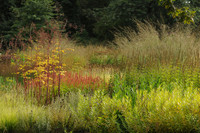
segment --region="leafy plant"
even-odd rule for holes
[[[23,78],[23,82],[25,87],[25,93],[29,93],[35,92],[34,93],[40,102],[41,97],[44,96],[44,90],[46,90],[46,103],[49,103],[51,95],[54,99],[56,95],[60,95],[60,89],[61,75],[65,72],[63,68],[66,65],[61,61],[62,56],[65,52],[65,50],[61,48],[59,42],[57,42],[54,47],[47,46],[47,51],[45,52],[40,51],[41,47],[36,45],[35,50],[36,54],[24,55],[24,61],[20,63],[17,74],[21,76]],[[66,51],[69,50],[73,50],[71,49],[66,49]]]

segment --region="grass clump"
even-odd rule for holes
[[[168,66],[171,64],[175,66],[180,65],[184,66],[199,67],[199,52],[200,40],[193,34],[191,30],[180,26],[175,27],[172,29],[162,24],[159,31],[154,27],[150,24],[146,23],[138,23],[138,33],[135,32],[131,29],[127,28],[125,31],[126,36],[122,35],[116,35],[116,39],[113,43],[119,46],[120,53],[129,59],[126,64],[129,66],[134,66],[140,68],[144,67],[145,68],[149,68],[163,66]]]
[[[134,114],[136,114],[133,119],[139,119],[136,121],[131,121],[137,123],[131,123],[133,129],[137,131],[138,132],[199,132],[199,112],[199,108],[198,110],[199,103],[198,101],[200,96],[199,91],[198,89],[193,89],[192,87],[188,87],[184,92],[181,88],[177,86],[172,92],[170,92],[161,88],[159,88],[156,90],[152,90],[151,92],[143,91],[138,91],[137,100],[136,104],[134,108]]]

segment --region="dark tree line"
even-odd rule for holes
[[[36,29],[44,28],[48,22],[53,19],[60,21],[67,22],[65,32],[68,32],[70,37],[74,37],[82,41],[94,39],[95,41],[112,40],[114,32],[125,27],[131,27],[136,30],[136,25],[134,22],[135,20],[140,21],[150,21],[156,24],[157,23],[166,24],[170,26],[178,22],[191,23],[198,25],[200,21],[200,0],[5,0],[0,0],[0,40],[2,40],[3,44],[7,45],[10,39],[16,36],[17,33],[23,28],[28,31],[31,30],[31,26],[34,22]],[[194,23],[192,22],[194,18]]]

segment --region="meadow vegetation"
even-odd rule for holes
[[[121,132],[125,133],[142,132],[200,132],[200,90],[200,61],[200,40],[194,32],[189,28],[178,26],[172,29],[162,24],[159,31],[149,23],[138,23],[138,33],[128,28],[126,28],[124,34],[115,34],[115,40],[110,43],[109,47],[89,45],[90,46],[77,46],[75,42],[66,38],[56,30],[50,32],[51,34],[41,31],[38,32],[38,37],[31,41],[31,45],[22,47],[21,50],[14,50],[1,55],[0,71],[0,132],[7,133],[34,132],[54,133],[61,132],[65,133],[70,132],[93,132],[112,133]]]

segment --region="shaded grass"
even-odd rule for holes
[[[51,117],[56,117],[56,116],[51,116],[55,111],[49,107],[49,110],[45,107],[34,105],[32,100],[27,99],[21,95],[17,95],[14,93],[7,93],[3,95],[2,94],[0,105],[1,105],[0,122],[0,131],[3,132],[17,132],[15,133],[22,132],[57,132],[55,131],[62,127],[58,122],[57,124],[54,128],[51,128]],[[57,116],[57,117],[62,115],[62,110],[59,114],[57,110]],[[63,117],[63,116],[59,118],[61,122]]]

